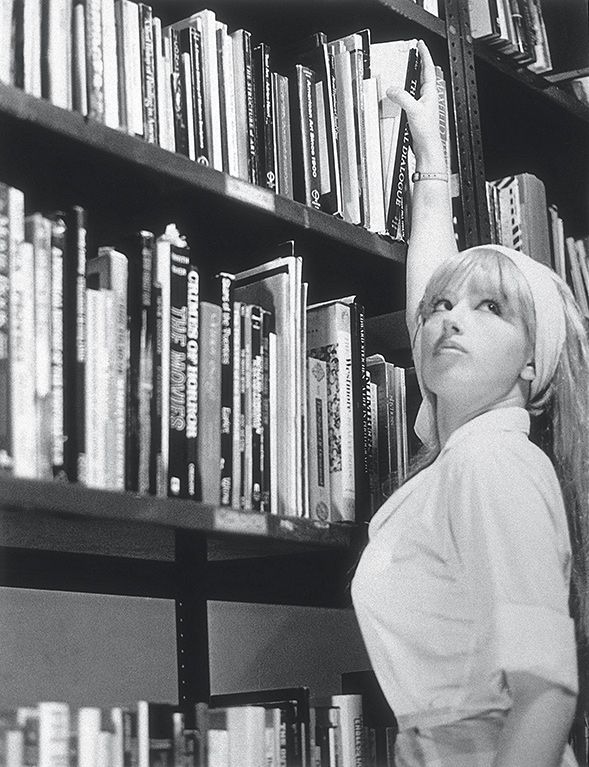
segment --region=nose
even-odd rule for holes
[[[462,317],[459,306],[455,305],[449,310],[444,313],[443,320],[443,327],[445,334],[458,333],[462,333],[463,329]]]

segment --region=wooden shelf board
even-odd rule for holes
[[[65,142],[68,146],[75,145],[78,152],[88,153],[98,160],[102,155],[111,167],[114,161],[141,177],[146,177],[165,194],[193,193],[221,199],[237,207],[257,211],[279,223],[289,224],[299,230],[312,232],[314,236],[344,245],[348,248],[396,262],[404,263],[406,246],[348,223],[257,186],[196,163],[181,155],[166,150],[73,112],[62,109],[45,100],[36,98],[18,89],[0,83],[0,132],[3,125],[10,127],[13,134],[18,135],[20,127],[26,136],[22,141],[33,141],[41,135],[46,142],[52,136],[57,146]],[[0,156],[13,150],[7,140],[4,148],[0,137]]]
[[[91,489],[81,486],[21,479],[1,479],[0,484],[0,507],[3,511],[1,519],[2,526],[9,533],[12,526],[17,527],[24,516],[28,527],[35,525],[35,519],[39,519],[42,526],[47,525],[47,519],[68,520],[78,527],[82,521],[97,527],[101,521],[116,535],[118,524],[127,535],[132,524],[142,526],[150,530],[160,527],[165,538],[172,531],[184,531],[202,534],[214,540],[232,539],[231,544],[239,547],[242,542],[258,554],[263,554],[265,543],[271,553],[282,544],[292,547],[348,548],[351,544],[355,526],[321,524],[310,519],[288,518],[256,512],[241,511],[177,499],[168,499]],[[259,545],[251,546],[257,540]]]

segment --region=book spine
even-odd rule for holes
[[[85,16],[86,62],[88,97],[88,116],[104,123],[105,112],[104,105],[104,69],[102,15],[102,0],[86,0],[85,7]]]
[[[190,55],[191,55],[193,79],[193,100],[195,143],[195,158],[198,163],[206,166],[210,165],[210,152],[205,115],[205,102],[203,78],[203,57],[202,34],[200,28],[192,27]]]
[[[199,364],[200,326],[200,279],[199,272],[194,264],[188,264],[187,274],[186,369],[186,442],[187,464],[187,495],[191,498],[198,498],[202,496],[201,483],[198,468],[199,453],[198,449],[199,401],[199,378],[201,373]]]
[[[272,77],[269,46],[264,43],[261,43],[253,49],[252,58],[256,95],[257,125],[260,173],[260,184],[275,191],[276,188],[276,173],[274,139],[273,125],[274,121],[272,91]]]
[[[201,302],[199,361],[198,399],[198,462],[201,490],[201,501],[219,506],[221,490],[221,432],[220,423],[221,403],[222,309],[217,305],[207,302]]]
[[[144,136],[143,112],[144,108],[143,96],[142,63],[141,30],[138,4],[129,0],[122,0],[124,21],[122,30],[123,34],[124,64],[127,112],[127,130],[132,135]]]
[[[310,356],[307,361],[308,381],[308,441],[309,463],[309,497],[310,517],[324,522],[329,521],[330,515],[330,487],[329,478],[327,413],[328,409],[327,380],[327,369],[325,361]]]
[[[273,72],[273,81],[275,144],[277,152],[277,192],[286,197],[293,199],[292,158],[290,112],[288,85],[288,79],[283,75]]]
[[[104,65],[104,86],[105,124],[115,129],[120,129],[119,80],[119,72],[118,49],[114,0],[102,0],[102,17]]]
[[[238,301],[233,301],[232,312],[232,371],[233,375],[232,388],[232,456],[231,505],[235,508],[240,508],[241,481],[242,473],[241,450],[242,417],[241,382],[242,354],[241,346],[242,324],[241,320],[242,308],[242,303]]]
[[[394,239],[401,239],[406,235],[403,216],[405,191],[408,183],[407,173],[410,144],[409,130],[406,113],[402,109],[399,121],[399,130],[394,165],[392,186],[387,215],[387,230]],[[405,89],[411,95],[415,95],[419,82],[419,73],[420,69],[419,56],[416,47],[411,47],[408,53]]]
[[[155,73],[155,58],[153,28],[153,15],[151,6],[144,3],[138,3],[139,11],[139,37],[141,68],[141,78],[142,90],[143,138],[150,143],[158,143],[158,134],[157,130],[158,124]]]
[[[230,506],[232,502],[233,426],[233,300],[232,296],[234,276],[227,273],[219,273],[216,278],[218,302],[221,309],[221,465],[220,492],[220,502],[222,506]]]
[[[51,407],[52,429],[52,469],[53,477],[60,479],[67,479],[65,457],[64,387],[64,285],[63,278],[67,228],[64,214],[58,213],[50,216],[51,224]]]
[[[181,83],[186,105],[186,116],[188,147],[188,157],[192,160],[196,159],[195,127],[194,114],[194,84],[191,59],[190,53],[182,50],[181,57]],[[188,33],[191,31],[187,29],[182,31]]]
[[[369,457],[371,453],[371,425],[369,377],[367,373],[366,361],[365,314],[364,307],[355,301],[351,305],[352,362],[353,390],[355,477],[356,475],[355,492],[356,521],[360,521],[360,515],[369,508]]]
[[[263,329],[263,310],[258,306],[253,306],[251,313],[251,378],[252,400],[251,416],[252,466],[252,477],[251,504],[253,509],[258,511],[262,509],[263,460],[263,419],[262,415],[263,385],[263,343],[262,339]]]
[[[13,466],[13,454],[11,421],[12,397],[10,381],[10,354],[9,349],[10,327],[10,276],[11,272],[10,209],[9,203],[10,189],[7,185],[0,183],[0,470],[11,470]]]
[[[250,510],[252,506],[252,374],[252,321],[251,317],[252,305],[243,303],[241,307],[240,319],[241,327],[240,370],[240,434],[239,443],[241,463],[240,492],[239,508]]]
[[[179,36],[179,31],[167,27],[164,33],[168,38],[170,42],[171,64],[171,79],[173,114],[175,143],[177,152],[186,156],[189,154],[188,145],[188,134],[186,108],[186,102],[184,92],[182,85],[182,71],[181,54]]]
[[[187,248],[181,248],[172,243],[171,250],[170,275],[170,328],[169,371],[169,448],[168,495],[180,497],[188,497],[188,469],[186,435],[186,381],[187,359],[186,349],[187,345],[187,280],[190,261]]]
[[[149,330],[149,316],[152,310],[152,277],[154,254],[154,236],[152,232],[141,230],[128,245],[129,278],[128,282],[127,305],[129,336],[129,361],[127,377],[127,401],[125,459],[126,471],[125,490],[143,493],[148,492],[150,426],[149,407],[152,389],[152,340]]]
[[[272,431],[271,394],[271,337],[274,325],[273,316],[271,312],[262,309],[262,392],[261,409],[262,425],[261,454],[262,473],[261,496],[261,511],[272,513],[272,468],[271,464],[272,456],[271,435]]]
[[[293,159],[293,186],[295,199],[314,208],[320,209],[320,186],[315,127],[315,77],[312,70],[302,65],[296,65],[295,74],[291,81],[292,109],[291,115]]]
[[[69,759],[70,713],[68,704],[56,702],[42,702],[38,704],[39,724],[39,756],[38,767],[67,767]]]
[[[233,66],[233,50],[232,41],[228,33],[227,25],[221,22],[217,22],[217,41],[218,71],[223,150],[223,167],[225,172],[235,177],[239,177],[238,145],[236,115],[234,71]]]
[[[257,128],[256,111],[256,105],[257,97],[253,67],[252,54],[251,34],[247,31],[244,31],[243,38],[243,50],[245,74],[246,104],[247,128],[248,150],[248,169],[249,181],[254,184],[260,184],[260,171],[258,161],[258,146],[259,140]]]

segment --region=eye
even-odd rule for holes
[[[450,311],[453,307],[451,301],[445,298],[438,298],[433,301],[431,306],[432,308],[432,312],[446,311]]]
[[[498,316],[501,316],[502,312],[499,302],[493,299],[486,299],[478,305],[487,309]]]

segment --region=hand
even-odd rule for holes
[[[423,171],[445,171],[444,151],[439,128],[439,113],[435,66],[430,53],[424,42],[420,40],[418,44],[421,66],[421,78],[420,95],[417,100],[401,87],[390,87],[387,91],[387,96],[405,111],[407,115],[412,141],[412,147],[416,157],[416,169]]]

